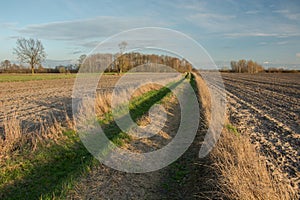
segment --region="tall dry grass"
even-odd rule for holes
[[[3,133],[0,137],[0,158],[4,158],[12,156],[14,154],[18,154],[25,150],[35,151],[39,144],[45,144],[49,142],[58,142],[60,138],[64,137],[62,133],[64,130],[73,128],[73,123],[65,112],[65,122],[59,122],[53,114],[49,113],[46,120],[40,117],[37,119],[38,123],[32,128],[28,126],[22,124],[22,120],[15,115],[9,117],[5,116],[3,123]]]
[[[24,130],[22,129],[19,120],[15,117],[10,118],[12,119],[5,118],[5,119],[3,122],[3,127],[4,133],[0,139],[0,156],[6,155],[7,153],[11,152],[21,146],[26,142],[27,138],[24,134]]]
[[[123,90],[119,91],[117,96],[115,97],[118,98],[114,100],[117,102],[123,102],[123,100],[128,93],[132,93],[131,98],[131,99],[136,98],[152,90],[158,90],[162,88],[164,84],[165,84],[169,82],[167,81],[164,83],[163,82],[159,84],[155,83],[152,83],[146,84],[140,87],[132,92],[132,88],[124,88]],[[95,99],[95,108],[96,116],[99,118],[103,117],[105,113],[109,113],[111,110],[112,92],[104,92],[97,94],[97,95]]]
[[[272,177],[266,166],[266,158],[258,153],[250,140],[249,136],[240,134],[226,129],[224,128],[220,137],[216,145],[210,154],[209,157],[212,166],[210,166],[217,178],[213,177],[213,183],[217,185],[218,191],[208,191],[208,193],[216,193],[223,198],[228,199],[246,199],[244,200],[259,199],[264,200],[266,199],[279,200],[298,199],[296,190],[291,187],[288,180],[280,179],[276,177]],[[193,74],[195,79],[203,109],[206,115],[206,119],[210,119],[210,110],[211,106],[209,94],[207,86],[199,73],[195,72]]]
[[[211,153],[211,157],[214,162],[213,167],[220,176],[218,183],[224,196],[230,199],[262,199],[260,200],[268,199],[281,200],[296,199],[296,192],[290,185],[288,180],[280,179],[276,177],[272,177],[266,166],[266,159],[256,151],[255,147],[251,143],[249,137],[243,135],[239,135],[227,130],[224,130],[216,146]]]
[[[202,79],[200,74],[197,70],[193,70],[193,71],[192,75],[196,83],[197,88],[199,96],[199,99],[201,104],[201,108],[204,113],[207,122],[208,124],[208,120],[211,119],[211,96],[208,88],[206,82]]]

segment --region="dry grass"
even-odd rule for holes
[[[97,94],[95,105],[95,111],[98,118],[102,118],[103,117],[105,113],[109,113],[111,110],[111,106],[112,94],[111,92],[107,92],[105,93]],[[162,85],[153,83],[149,84],[147,84],[140,87],[132,93],[131,98],[132,99],[142,95],[152,90],[158,90],[162,88]],[[131,91],[131,88],[127,88],[119,92],[117,96],[116,102],[122,102],[122,101],[129,91]]]
[[[225,129],[222,133],[221,137],[216,146],[211,153],[211,157],[214,162],[214,168],[220,176],[218,182],[224,196],[230,199],[273,199],[283,200],[296,199],[296,192],[289,184],[288,180],[280,179],[276,177],[272,177],[266,167],[266,161],[264,157],[258,154],[254,147],[247,136],[235,134],[234,132]]]
[[[107,92],[105,93],[97,94],[95,106],[97,117],[102,116],[106,113],[110,112],[111,110],[111,106],[112,94],[111,92]],[[162,86],[157,84],[148,84],[141,87],[134,91],[131,98],[134,98],[139,96],[143,94],[152,90],[158,90],[162,88]],[[118,98],[121,100],[127,94],[130,89],[128,88],[129,89],[125,89],[118,94]]]
[[[208,88],[206,83],[205,82],[201,77],[201,76],[198,71],[194,70],[193,72],[193,76],[195,80],[197,89],[198,89],[198,94],[200,94],[201,108],[204,112],[204,114],[207,120],[211,119],[211,96]]]
[[[14,117],[10,119],[8,119],[6,118],[3,123],[4,133],[4,134],[0,139],[0,147],[1,157],[6,154],[23,145],[27,139],[24,134],[24,130],[21,127],[19,120],[15,117]]]
[[[14,154],[17,154],[21,152],[26,149],[26,150],[35,151],[38,145],[43,144],[50,142],[59,142],[59,138],[63,137],[62,131],[66,129],[73,129],[73,123],[65,112],[65,117],[66,121],[63,123],[57,121],[54,115],[50,113],[46,120],[40,118],[37,120],[39,124],[36,124],[34,129],[27,127],[23,125],[20,119],[15,115],[9,118],[5,116],[5,120],[3,122],[3,128],[4,132],[0,139],[0,158],[4,158],[9,157]]]
[[[290,185],[288,181],[277,177],[272,177],[266,166],[266,159],[256,151],[254,145],[250,142],[250,138],[246,135],[242,135],[235,131],[235,129],[230,124],[228,130],[224,128],[221,136],[213,150],[209,155],[209,159],[211,159],[213,173],[215,173],[217,178],[213,178],[213,184],[217,184],[218,191],[209,191],[209,193],[216,193],[223,198],[230,199],[276,199],[280,200],[297,199],[296,192]],[[203,110],[205,111],[206,119],[210,119],[210,99],[208,89],[200,74],[194,72],[193,74],[195,78],[198,89]]]

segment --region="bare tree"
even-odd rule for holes
[[[237,72],[238,72],[237,62],[235,61],[231,61],[230,65],[231,63],[231,67],[232,71]]]
[[[83,54],[79,57],[78,62],[78,68],[79,70],[82,65],[83,65],[84,61],[87,57],[87,55],[85,54]]]
[[[120,56],[118,57],[119,63],[118,62],[119,66],[118,71],[120,73],[122,73],[123,66],[124,64],[124,60],[122,56],[128,44],[126,41],[124,41],[118,44],[118,45],[120,49]]]
[[[119,45],[118,45],[120,49],[120,53],[123,54],[128,44],[126,41],[121,42]]]
[[[19,60],[24,63],[28,63],[30,65],[32,74],[34,74],[34,70],[35,66],[37,66],[41,64],[41,62],[45,60],[46,56],[46,54],[43,46],[40,40],[35,40],[31,38],[29,39],[21,38],[16,41],[17,46],[14,50],[14,54],[16,54]]]
[[[263,71],[265,71],[264,70],[263,66],[262,66],[256,62],[255,62],[251,60],[245,61],[247,60],[241,59],[243,60],[235,61],[231,61],[231,67],[233,72],[244,73],[257,73]]]
[[[11,66],[11,62],[8,60],[3,60],[5,61],[1,62],[1,66],[5,69],[9,69]]]

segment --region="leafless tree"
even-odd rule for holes
[[[9,69],[11,66],[11,62],[8,60],[3,60],[5,61],[1,62],[1,66],[5,69]]]
[[[83,54],[79,57],[78,62],[78,69],[84,64],[84,60],[88,57],[87,56],[86,54]]]
[[[32,74],[34,74],[34,68],[39,65],[45,60],[46,56],[46,54],[43,46],[40,40],[36,40],[31,38],[29,39],[21,38],[16,41],[17,46],[14,50],[14,54],[16,54],[18,59],[22,62],[24,63],[28,63],[30,65]]]
[[[262,66],[256,62],[255,62],[251,60],[245,61],[247,60],[241,59],[243,60],[235,61],[231,61],[231,67],[233,72],[244,73],[256,73],[264,71],[264,70],[263,66]]]
[[[126,41],[121,42],[119,45],[118,45],[120,49],[120,53],[123,54],[128,44]]]
[[[119,65],[118,69],[119,73],[122,73],[124,62],[123,58],[122,56],[128,44],[126,41],[124,41],[118,44],[118,45],[120,49],[120,55],[118,59],[119,61]]]

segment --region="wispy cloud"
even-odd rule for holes
[[[243,32],[241,33],[230,33],[224,34],[225,36],[230,38],[245,37],[279,37],[280,35],[276,33],[270,33],[256,32],[250,33],[252,32]]]
[[[300,36],[300,32],[296,33],[292,32],[285,32],[287,33],[281,32],[274,33],[268,32],[241,32],[237,33],[227,33],[223,35],[226,37],[231,38],[248,37],[271,37],[282,38],[295,37]],[[286,44],[287,42],[285,41],[283,42],[279,42],[276,44]]]
[[[245,14],[254,15],[254,14],[258,14],[260,12],[257,10],[248,10],[250,11],[246,11]]]
[[[291,20],[299,20],[300,18],[300,13],[296,13],[289,11],[291,10],[284,9],[282,10],[274,10],[273,13],[278,13]]]
[[[289,43],[289,41],[280,41],[275,44],[279,45],[284,45]]]
[[[73,52],[70,54],[79,54],[83,53],[83,51],[79,50]]]
[[[300,52],[298,53],[296,53],[296,57],[299,58],[300,58]]]
[[[265,42],[259,42],[259,45],[267,45],[269,43]]]
[[[262,45],[268,45],[266,44],[273,45],[285,45],[290,43],[290,41],[286,40],[284,41],[270,42],[269,43],[265,42],[260,42],[257,44]]]
[[[4,23],[2,23],[1,22],[0,27],[4,28],[11,29],[17,28],[16,27],[18,23],[16,22],[8,22]]]
[[[255,1],[250,5],[248,10],[244,11],[241,9],[241,5],[234,1],[228,0],[236,10],[236,12],[223,12],[219,10],[217,12],[204,4],[200,6],[201,10],[200,12],[194,12],[193,8],[195,3],[191,5],[187,5],[191,12],[185,19],[190,22],[199,27],[203,29],[202,34],[205,30],[208,33],[215,33],[219,36],[223,36],[226,38],[258,37],[266,37],[283,38],[296,37],[300,36],[300,30],[299,25],[292,23],[287,23],[287,20],[283,20],[287,18],[290,20],[300,19],[300,13],[294,13],[289,10],[280,10],[270,11],[274,14],[270,14],[260,5],[262,4]],[[280,41],[278,44],[282,45],[286,43]],[[221,6],[216,8],[221,9]],[[276,17],[280,15],[280,18]],[[285,15],[283,18],[281,15]],[[263,16],[261,15],[265,12]],[[261,18],[264,17],[264,20]],[[274,8],[270,8],[271,10]]]
[[[77,45],[83,47],[88,48],[90,48],[88,49],[93,48],[99,44],[99,41],[98,40],[95,40],[91,41],[79,41],[76,43]]]
[[[228,15],[212,13],[205,12],[207,13],[198,13],[187,16],[186,19],[187,20],[192,23],[210,32],[218,31],[222,31],[231,30],[232,26],[232,24],[231,20],[235,18],[236,16],[232,15]]]
[[[145,26],[158,26],[164,24],[161,22],[152,21],[151,19],[143,18],[128,18],[122,17],[104,16],[94,17],[94,18],[78,20],[70,21],[62,21],[49,23],[29,25],[25,27],[18,30],[21,35],[26,35],[36,37],[43,39],[58,40],[75,40],[75,41],[109,36],[128,29],[133,28]]]
[[[204,11],[206,9],[206,5],[207,3],[203,1],[193,1],[187,2],[181,1],[182,3],[177,4],[173,4],[173,2],[171,6],[174,6],[180,9],[185,9],[191,11]]]
[[[209,20],[224,21],[229,20],[235,18],[235,16],[233,15],[225,15],[213,13],[198,13],[193,15],[192,14],[189,18],[191,19],[202,20],[200,21],[205,20]]]

